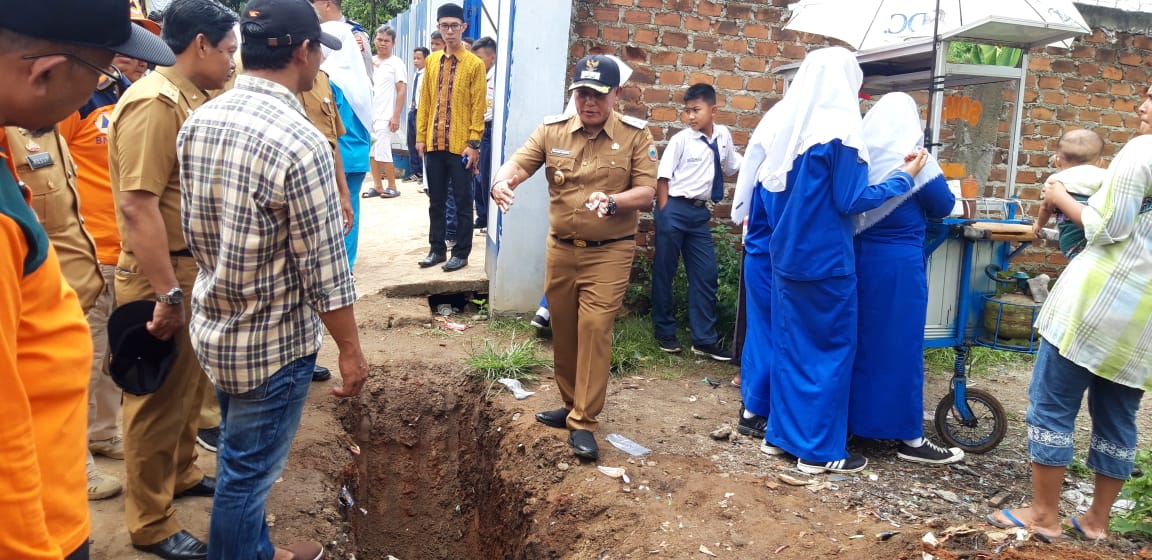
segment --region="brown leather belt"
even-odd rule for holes
[[[629,236],[606,240],[596,241],[577,239],[567,239],[554,236],[553,237],[556,241],[582,248],[591,247],[599,247],[620,241],[631,240],[635,239],[635,235],[631,235]]]

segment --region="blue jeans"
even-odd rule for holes
[[[652,313],[655,337],[660,338],[672,338],[676,336],[676,322],[673,310],[672,284],[682,254],[688,282],[688,310],[690,334],[693,346],[705,346],[717,343],[716,322],[718,271],[710,226],[711,212],[706,206],[694,206],[691,200],[670,196],[664,208],[655,210],[655,248],[652,267]]]
[[[208,559],[213,560],[271,560],[275,553],[265,521],[265,505],[273,483],[282,474],[292,441],[297,431],[312,379],[316,358],[315,354],[293,361],[276,372],[262,385],[246,393],[233,394],[217,391],[223,422],[217,458],[217,485],[210,518]]]
[[[354,214],[352,229],[344,237],[350,270],[354,270],[354,263],[356,259],[358,244],[358,233],[360,218],[360,206],[361,198],[360,194],[363,183],[366,176],[364,172],[345,173],[345,175],[350,193],[350,199]]]
[[[1045,466],[1067,467],[1073,459],[1074,423],[1086,390],[1092,427],[1087,464],[1096,473],[1118,480],[1126,480],[1131,476],[1137,445],[1136,417],[1143,394],[1142,390],[1121,385],[1098,376],[1060,355],[1056,347],[1042,339],[1029,388],[1029,405],[1026,415],[1029,453],[1032,461]]]

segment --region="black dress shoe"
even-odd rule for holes
[[[149,545],[132,545],[137,549],[170,560],[196,560],[206,558],[208,550],[207,544],[185,531],[182,530],[157,543]]]
[[[442,269],[446,272],[452,272],[466,267],[468,263],[467,259],[463,259],[453,256],[447,263],[442,266]]]
[[[594,461],[598,459],[598,446],[592,432],[585,430],[573,430],[568,440],[569,445],[573,448],[574,455],[580,458]]]
[[[537,421],[548,426],[562,429],[566,428],[566,419],[570,410],[563,408],[558,409],[537,413],[535,417]]]
[[[331,373],[329,369],[322,366],[316,365],[313,370],[312,379],[313,382],[321,382],[329,380],[331,377]]]
[[[422,268],[428,268],[445,261],[446,255],[433,252],[430,252],[426,258],[418,262],[418,265]]]
[[[216,485],[216,477],[204,476],[202,480],[192,487],[176,494],[173,498],[194,497],[210,497],[214,496]]]

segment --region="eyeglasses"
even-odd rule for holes
[[[32,60],[54,56],[62,56],[67,58],[71,61],[86,67],[102,75],[115,82],[119,82],[120,78],[119,73],[113,73],[97,66],[72,53],[62,52],[52,52],[35,55],[25,55],[23,59],[28,60]]]
[[[463,24],[459,23],[442,23],[438,24],[438,28],[444,31],[453,31],[453,32],[457,31],[463,27]]]

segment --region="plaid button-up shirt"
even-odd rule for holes
[[[308,121],[298,100],[284,86],[253,76],[241,75],[233,88],[194,112],[181,129],[177,140],[180,163],[183,233],[200,269],[192,295],[191,338],[200,363],[221,391],[240,394],[258,387],[289,362],[317,352],[323,335],[319,314],[352,305],[357,297],[345,253],[332,152],[323,135]]]

